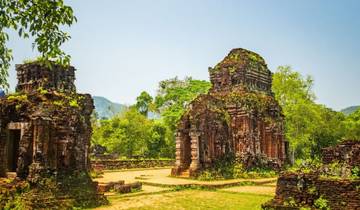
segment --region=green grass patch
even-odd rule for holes
[[[116,196],[109,197],[111,205],[102,207],[106,208],[120,206],[124,207],[125,206],[130,207],[127,209],[135,209],[146,210],[155,209],[159,210],[194,209],[233,209],[252,210],[261,209],[261,204],[264,203],[272,198],[272,196],[243,193],[224,192],[211,190],[186,189],[186,190],[152,194],[123,198]]]

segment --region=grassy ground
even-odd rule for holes
[[[247,193],[262,195],[266,195],[273,196],[275,195],[275,187],[263,186],[237,186],[235,187],[226,188],[220,189],[218,190],[220,191],[232,192]]]
[[[261,204],[271,199],[274,196],[244,193],[239,193],[220,191],[196,190],[190,189],[181,191],[157,193],[145,195],[129,197],[116,196],[110,196],[109,199],[111,204],[108,206],[103,206],[97,209],[99,210],[108,209],[129,209],[150,210],[154,209],[161,210],[186,210],[207,209],[246,210],[253,210],[260,209]]]

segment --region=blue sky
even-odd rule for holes
[[[72,6],[78,19],[77,23],[67,30],[73,38],[62,48],[72,56],[72,63],[77,69],[77,86],[79,91],[107,97],[112,101],[129,104],[133,103],[141,91],[145,90],[154,95],[159,81],[177,76],[181,78],[188,76],[198,79],[208,80],[208,67],[216,64],[233,48],[245,48],[256,52],[264,57],[269,67],[274,72],[279,65],[291,65],[293,69],[305,75],[312,75],[315,80],[314,90],[318,98],[317,102],[322,103],[336,110],[352,105],[360,104],[360,28],[360,1],[354,0],[335,1],[325,0],[296,0],[292,1],[282,0],[263,1],[199,0],[102,0],[80,0],[74,1],[66,0]],[[14,63],[20,63],[25,59],[36,56],[31,47],[31,40],[19,40],[15,33],[11,33],[11,40],[7,45],[14,50]],[[14,65],[10,72],[10,82],[13,89],[16,83]]]

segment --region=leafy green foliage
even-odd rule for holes
[[[347,139],[360,140],[360,109],[347,116],[344,122],[344,124],[346,132],[345,136]]]
[[[286,136],[295,152],[295,156],[304,156],[310,154],[310,138],[312,133],[316,129],[315,125],[319,118],[315,110],[315,105],[313,101],[315,97],[312,91],[313,81],[310,77],[304,79],[298,72],[294,72],[288,65],[284,67],[279,67],[277,72],[273,75],[273,89],[276,98],[283,109],[286,121]]]
[[[312,156],[320,156],[321,150],[322,148],[335,145],[344,137],[346,131],[343,122],[345,118],[344,114],[340,112],[337,112],[328,108],[323,105],[316,105],[315,110],[319,117],[319,121],[315,122],[316,129],[312,133],[310,138],[311,146],[311,150]]]
[[[143,91],[136,99],[136,105],[135,105],[139,112],[145,116],[147,116],[149,111],[151,108],[153,102],[153,98],[150,95],[150,94],[145,91]]]
[[[94,131],[92,139],[93,143],[101,145],[106,147],[109,153],[117,153],[121,156],[125,156],[131,158],[135,156],[152,157],[172,157],[174,153],[172,149],[174,146],[169,141],[170,135],[167,127],[160,121],[150,120],[133,108],[131,108],[120,115],[108,120],[100,120],[98,124],[94,124]]]
[[[34,0],[21,0],[17,1],[11,0],[0,0],[0,87],[8,88],[7,78],[8,74],[8,69],[10,66],[10,62],[13,58],[11,49],[7,49],[6,42],[10,39],[6,29],[12,29],[18,32],[18,35],[23,38],[29,38],[31,35],[34,39],[33,48],[36,48],[41,54],[41,60],[47,63],[51,60],[55,60],[60,64],[67,65],[70,61],[70,56],[65,54],[60,48],[63,43],[70,39],[70,37],[67,33],[60,29],[60,26],[66,25],[69,26],[73,24],[76,20],[72,8],[64,4],[64,0],[50,0],[46,1]]]
[[[351,169],[351,174],[352,178],[360,178],[360,167],[356,166]]]
[[[170,130],[175,131],[177,123],[184,112],[187,105],[199,95],[207,93],[211,87],[211,83],[201,80],[195,80],[190,77],[186,77],[184,80],[180,80],[176,77],[171,79],[165,80],[160,82],[159,85],[158,93],[155,99],[155,103],[156,107],[160,113],[166,125],[169,126]]]
[[[316,200],[314,201],[314,205],[317,209],[322,210],[328,210],[331,208],[328,205],[328,201],[321,196]]]
[[[138,96],[136,104],[128,110],[113,118],[108,120],[93,121],[94,132],[93,137],[93,143],[105,146],[110,153],[119,153],[120,156],[125,156],[129,158],[136,156],[141,156],[149,158],[166,157],[173,157],[175,153],[175,145],[174,134],[178,120],[184,112],[187,105],[201,93],[206,93],[211,86],[210,82],[195,80],[189,77],[182,80],[175,78],[160,82],[158,93],[154,102],[152,97],[148,93],[144,91]],[[161,115],[161,119],[155,120],[151,120],[147,118],[149,111],[158,111]]]
[[[321,148],[335,144],[344,136],[344,130],[342,123],[344,116],[342,113],[336,112],[324,106],[314,103],[315,95],[312,90],[313,84],[313,80],[310,76],[304,77],[297,72],[293,71],[290,66],[280,66],[273,77],[273,91],[277,100],[278,100],[283,109],[286,123],[285,131],[286,139],[289,140],[293,153],[296,158],[305,158],[319,155]]]
[[[238,161],[236,159],[234,154],[228,153],[230,154],[225,155],[214,162],[213,167],[208,168],[200,173],[197,179],[205,181],[218,180],[228,179],[241,178],[267,178],[274,177],[278,174],[270,168],[262,167],[255,167],[247,169]]]

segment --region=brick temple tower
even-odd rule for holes
[[[16,89],[16,93],[0,99],[0,176],[6,176],[9,172],[16,173],[16,176],[22,179],[29,179],[37,177],[43,173],[52,174],[62,172],[88,171],[90,167],[89,158],[89,150],[91,134],[91,128],[90,117],[94,107],[92,97],[87,94],[78,94],[74,85],[75,75],[75,69],[70,66],[66,68],[52,63],[51,67],[38,62],[19,65],[16,65],[18,84]]]
[[[281,167],[285,161],[288,146],[284,139],[284,116],[271,90],[272,82],[272,75],[263,58],[256,53],[243,49],[233,49],[222,61],[213,68],[209,68],[210,78],[212,86],[208,94],[198,96],[190,105],[178,124],[176,136],[176,164],[172,171],[173,175],[187,174],[191,176],[195,175],[201,170],[212,166],[214,162],[226,154],[233,153],[247,167],[254,165],[259,159],[264,160],[273,167]]]

